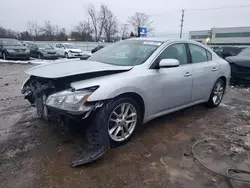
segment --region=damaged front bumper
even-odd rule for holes
[[[87,118],[90,114],[92,112],[103,105],[103,103],[99,101],[95,102],[88,102],[87,100],[90,95],[99,87],[97,86],[91,87],[76,91],[72,88],[57,92],[58,89],[52,84],[42,84],[33,80],[29,77],[22,86],[21,91],[22,94],[25,94],[25,99],[27,99],[31,104],[37,108],[37,114],[47,121],[50,117],[51,112],[56,112],[60,114],[69,116],[73,118],[79,118],[83,119]]]
[[[44,120],[49,121],[55,123],[59,123],[68,124],[69,119],[74,119],[80,121],[87,118],[99,108],[103,106],[104,101],[88,102],[87,99],[98,87],[85,88],[84,90],[77,90],[64,88],[63,90],[57,87],[57,84],[50,80],[41,80],[34,78],[30,78],[26,80],[21,89],[21,93],[25,94],[25,99],[27,99],[32,105],[36,107],[38,115]],[[88,146],[81,155],[74,158],[69,164],[72,167],[90,163],[103,155],[110,148],[110,144],[105,127],[97,123],[91,123],[91,126],[88,126],[87,133]]]

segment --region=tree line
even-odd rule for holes
[[[5,28],[0,26],[0,38],[15,38],[20,40],[35,41],[65,41],[69,40],[82,41],[103,41],[110,42],[131,37],[137,36],[137,32],[139,27],[147,27],[148,31],[149,32],[153,30],[152,25],[152,21],[150,20],[150,16],[145,13],[139,12],[135,12],[132,16],[128,17],[127,22],[123,23],[119,23],[117,18],[107,5],[103,4],[97,9],[93,4],[89,4],[86,9],[88,14],[87,19],[81,21],[76,25],[72,28],[70,32],[66,32],[66,29],[52,23],[48,20],[44,21],[44,25],[40,25],[35,21],[27,21],[27,30],[20,32]]]

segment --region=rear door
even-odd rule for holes
[[[211,90],[215,82],[218,77],[219,71],[220,66],[218,62],[212,60],[212,55],[209,51],[202,47],[198,45],[192,44],[188,44],[190,53],[191,55],[192,63],[193,83],[192,93],[192,97],[191,101],[194,102],[206,99],[210,96]]]
[[[60,56],[64,56],[64,54],[63,45],[61,44],[56,44],[55,47],[56,52],[59,53]]]
[[[167,47],[160,55],[157,59],[158,62],[163,59],[177,59],[180,63],[179,67],[161,68],[157,70],[158,77],[156,82],[161,84],[162,88],[162,93],[159,99],[158,107],[160,108],[160,111],[165,111],[173,108],[182,106],[190,103],[191,99],[192,89],[192,66],[189,62],[187,52],[186,45],[183,43],[175,43]],[[156,92],[161,92],[160,90]]]

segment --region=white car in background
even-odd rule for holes
[[[56,43],[54,47],[57,52],[61,56],[67,58],[82,57],[84,54],[82,50],[78,48],[76,48],[73,44],[67,43]]]

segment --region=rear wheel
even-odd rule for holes
[[[223,98],[225,90],[226,83],[221,79],[218,79],[216,82],[210,95],[209,101],[207,102],[207,106],[211,108],[217,107],[221,102]]]

